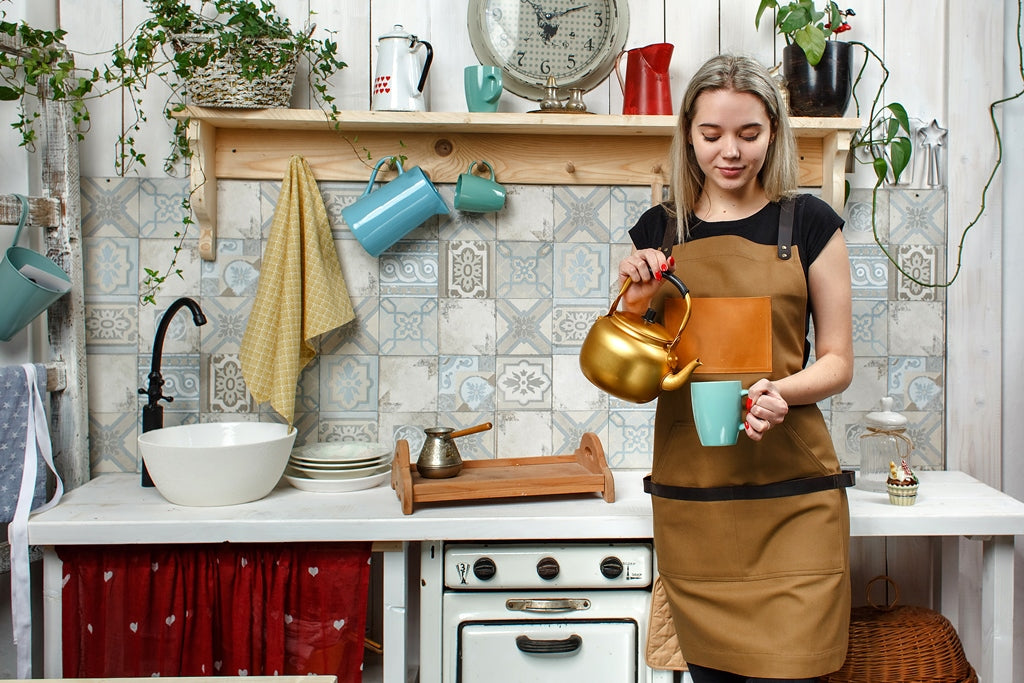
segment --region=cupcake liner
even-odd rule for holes
[[[901,486],[897,485],[887,484],[890,503],[895,505],[904,506],[909,506],[914,504],[916,500],[919,484],[907,485]]]

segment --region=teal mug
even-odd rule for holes
[[[383,164],[391,161],[393,157],[385,157],[378,161],[373,170],[365,190],[356,202],[342,209],[342,217],[358,241],[371,256],[378,257],[383,252],[433,215],[450,213],[449,209],[435,187],[419,166],[405,172],[400,161],[394,158],[398,176],[374,191],[377,174]]]
[[[497,111],[502,90],[502,76],[500,67],[484,65],[467,66],[464,71],[464,87],[467,106],[469,112],[493,112]]]
[[[0,265],[0,290],[3,294],[3,301],[0,305],[0,341],[10,341],[15,335],[71,289],[70,278],[55,262],[30,249],[16,246],[28,215],[28,203],[25,197],[17,195],[22,203],[21,217],[11,246],[6,251]]]
[[[488,213],[500,210],[504,207],[506,196],[506,190],[502,185],[496,182],[494,169],[489,162],[481,160],[471,162],[466,172],[460,175],[456,183],[454,204],[456,209],[466,212]],[[473,171],[476,164],[483,164],[490,172],[490,178],[474,175]]]
[[[739,432],[745,428],[742,419],[743,399],[748,394],[739,381],[705,381],[703,382],[691,382],[691,400],[695,423],[700,441],[703,446],[728,446],[737,444]]]

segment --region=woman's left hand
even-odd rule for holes
[[[759,441],[769,429],[782,423],[788,411],[788,404],[782,397],[774,383],[766,379],[760,379],[748,389],[747,404],[747,414],[744,425],[747,436],[755,441]]]

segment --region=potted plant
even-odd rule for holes
[[[896,184],[909,163],[912,148],[909,118],[902,104],[895,102],[882,105],[880,100],[889,72],[884,60],[866,44],[858,41],[840,42],[834,38],[852,29],[847,18],[857,15],[852,8],[841,9],[836,2],[829,0],[821,11],[816,8],[814,0],[794,0],[783,6],[776,0],[761,0],[755,18],[755,27],[759,27],[764,11],[775,10],[775,28],[786,40],[783,56],[783,71],[789,96],[791,114],[798,116],[842,116],[852,95],[856,104],[856,115],[861,116],[861,107],[855,93],[870,59],[876,60],[884,75],[872,100],[865,125],[851,140],[851,156],[855,158],[858,148],[869,152],[870,162],[876,174],[876,188],[889,178]],[[855,45],[865,50],[864,60],[854,80],[851,54]]]

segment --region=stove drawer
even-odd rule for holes
[[[459,626],[456,682],[461,683],[563,683],[570,681],[586,681],[590,683],[635,683],[638,679],[638,624],[632,620],[571,620],[565,621],[466,622]]]

